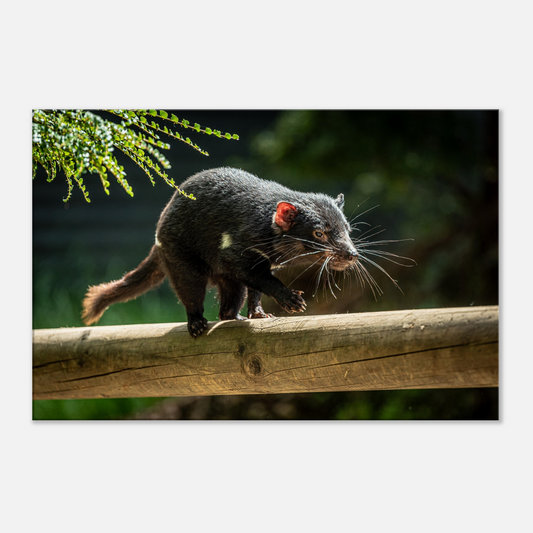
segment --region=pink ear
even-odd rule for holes
[[[295,218],[298,213],[298,209],[293,205],[289,203],[285,202],[280,202],[277,206],[277,210],[275,216],[275,221],[276,225],[280,227],[284,231],[288,231],[292,227]]]

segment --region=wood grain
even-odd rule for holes
[[[300,392],[479,387],[498,387],[498,306],[415,310],[319,316],[305,316],[210,323],[208,331],[198,339],[190,338],[185,324],[160,324],[33,330],[33,399],[62,399],[252,394]]]

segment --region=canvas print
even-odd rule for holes
[[[32,110],[33,208],[33,420],[497,420],[499,415],[498,363],[499,231],[499,115],[497,110],[50,110]]]

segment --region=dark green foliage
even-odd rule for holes
[[[33,402],[33,420],[113,420],[125,418],[132,415],[136,412],[153,406],[159,402],[159,399],[145,398],[128,398],[126,399],[116,399],[110,400],[106,399],[84,400],[46,400]]]
[[[167,111],[147,110],[106,110],[112,115],[121,119],[119,124],[105,119],[94,113],[82,110],[33,110],[32,133],[33,177],[39,164],[47,171],[48,181],[52,181],[57,174],[58,169],[64,172],[68,185],[68,191],[65,202],[70,199],[75,182],[84,195],[86,201],[91,202],[82,176],[87,173],[98,174],[105,192],[109,195],[108,171],[112,174],[129,195],[133,197],[133,191],[126,179],[126,173],[113,154],[115,148],[127,156],[148,175],[154,186],[155,182],[152,172],[163,178],[166,183],[188,197],[194,198],[180,189],[165,171],[171,168],[171,164],[158,149],[169,149],[170,145],[160,139],[159,132],[187,144],[204,155],[210,155],[188,138],[154,120],[148,121],[147,116],[155,117],[187,129],[189,122],[185,120],[180,120],[173,113],[169,119]],[[198,132],[209,134],[214,133],[219,137],[238,140],[238,136],[227,133],[222,136],[220,131],[202,128],[198,123],[192,128]]]
[[[452,420],[475,419],[498,419],[498,389],[454,389],[452,390],[412,390],[357,392],[332,392],[301,394],[280,394],[244,396],[222,396],[167,399],[145,408],[137,413],[126,416],[138,419],[201,419],[224,420]]]

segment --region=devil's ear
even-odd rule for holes
[[[293,226],[295,218],[298,213],[298,209],[293,205],[289,203],[285,202],[281,202],[277,204],[277,209],[274,218],[274,223],[284,231],[287,231]]]
[[[342,210],[344,206],[344,195],[341,193],[340,193],[335,200],[335,204]]]

